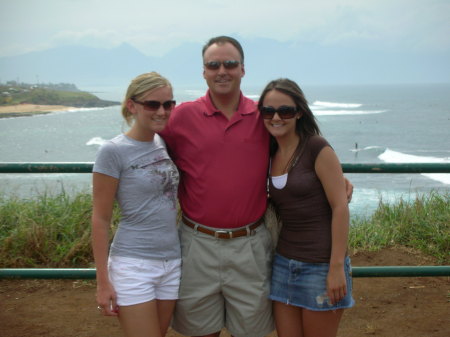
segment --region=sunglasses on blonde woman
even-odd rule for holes
[[[159,109],[162,105],[165,111],[170,111],[174,108],[176,104],[176,100],[170,100],[163,102],[156,101],[152,100],[144,101],[139,101],[133,98],[132,101],[143,106],[145,110],[151,111],[155,111]]]
[[[274,117],[275,113],[279,113],[278,114],[281,119],[290,119],[295,117],[298,111],[297,107],[291,106],[287,106],[283,105],[276,109],[274,107],[268,106],[261,107],[260,110],[263,119],[271,119]]]

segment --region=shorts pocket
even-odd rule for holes
[[[182,224],[181,223],[180,234],[180,241],[182,260],[184,261],[189,255],[189,253],[194,236],[194,233],[189,229],[188,229],[186,225]]]

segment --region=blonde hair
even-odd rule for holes
[[[151,72],[142,74],[133,79],[128,87],[124,101],[122,103],[122,110],[121,108],[122,115],[129,126],[132,124],[133,118],[132,114],[127,107],[127,103],[129,99],[138,99],[149,92],[163,87],[170,87],[172,90],[172,86],[168,79],[167,79],[156,72]]]

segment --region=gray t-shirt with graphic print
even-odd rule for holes
[[[108,141],[101,146],[98,152],[93,171],[119,179],[119,184],[116,196],[121,212],[121,219],[110,249],[110,255],[147,259],[156,259],[160,260],[180,258],[180,246],[176,223],[177,212],[176,207],[179,175],[176,167],[168,155],[164,141],[156,133],[153,141],[149,142],[136,141],[122,134]]]

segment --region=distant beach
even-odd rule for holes
[[[0,118],[13,117],[28,116],[36,114],[43,114],[55,111],[63,111],[67,110],[76,109],[74,107],[70,107],[61,105],[48,105],[26,104],[15,104],[17,105],[0,106]]]

